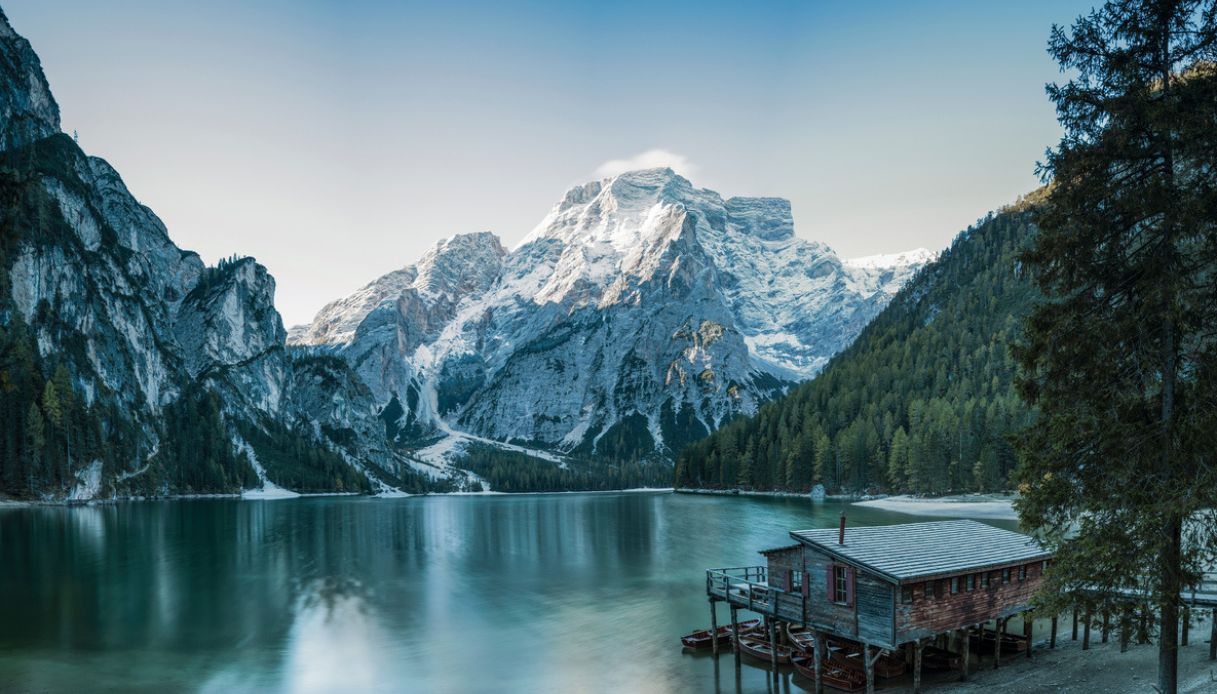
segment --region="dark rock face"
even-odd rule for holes
[[[43,362],[68,366],[73,387],[89,404],[114,404],[138,438],[130,448],[139,453],[112,470],[89,460],[72,461],[78,476],[87,473],[88,489],[74,497],[125,493],[153,468],[159,470],[159,492],[173,493],[177,459],[168,453],[165,417],[187,393],[202,390],[220,396],[223,444],[255,468],[262,486],[275,485],[257,460],[275,455],[265,443],[303,436],[326,452],[323,458],[355,467],[371,489],[391,489],[409,469],[404,458],[392,450],[376,421],[378,406],[370,392],[344,362],[326,364],[324,396],[314,386],[320,367],[307,358],[293,359],[285,345],[286,333],[274,305],[275,282],[263,266],[246,257],[208,269],[196,254],[176,247],[160,220],[130,194],[117,172],[103,160],[85,155],[70,138],[59,132],[59,113],[35,53],[0,14],[0,148],[6,184],[20,203],[10,211],[11,246],[5,252],[7,295],[0,298],[0,328],[27,329]],[[50,497],[70,493],[67,488],[42,489]],[[258,444],[245,441],[252,431]],[[239,473],[232,481],[254,477]]]

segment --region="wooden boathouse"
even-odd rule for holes
[[[792,531],[793,544],[763,551],[766,565],[707,570],[706,587],[711,607],[712,628],[717,629],[717,602],[729,604],[732,624],[738,624],[737,609],[746,609],[766,617],[770,643],[777,643],[782,625],[802,625],[814,635],[816,693],[823,691],[821,672],[827,640],[843,640],[861,644],[868,691],[874,691],[874,666],[881,656],[912,657],[914,691],[920,691],[923,650],[935,644],[959,643],[961,677],[968,677],[969,640],[991,621],[994,625],[995,659],[999,659],[1008,620],[1029,610],[1031,598],[1042,582],[1051,554],[1031,537],[970,520],[960,520],[846,528],[844,513],[839,528]]]

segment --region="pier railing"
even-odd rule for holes
[[[706,570],[706,589],[709,596],[724,600],[733,605],[756,613],[774,616],[790,621],[803,621],[804,601],[802,594],[785,591],[768,585],[768,571],[766,566],[749,566]]]

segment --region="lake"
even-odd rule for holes
[[[609,493],[502,496],[441,496],[402,498],[320,497],[273,501],[222,499],[128,502],[82,507],[0,507],[0,691],[264,691],[577,692],[801,691],[787,673],[776,686],[757,666],[735,670],[733,658],[681,654],[678,636],[710,623],[703,578],[705,568],[760,564],[758,550],[789,543],[788,530],[835,526],[845,503],[660,493]],[[865,525],[925,520],[904,514],[848,506],[849,524]],[[728,620],[728,609],[719,606],[720,623]]]

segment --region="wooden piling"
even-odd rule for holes
[[[1000,618],[996,620],[996,637],[994,651],[994,670],[998,669],[1000,665],[1001,653],[1001,647],[1006,631],[1007,618]]]
[[[824,638],[821,632],[815,630],[814,635],[814,673],[815,677],[814,690],[814,694],[824,694],[822,674],[823,666],[822,664],[825,656],[825,647]]]
[[[875,680],[874,666],[875,660],[871,657],[872,647],[868,644],[863,644],[863,659],[867,683],[866,688],[867,694],[874,694]],[[879,656],[876,653],[876,658]]]
[[[733,603],[730,607],[730,612],[731,616],[735,663],[737,668],[741,666],[741,657],[739,644],[738,609]]]
[[[709,601],[710,605],[711,619],[712,647],[712,652],[715,657],[719,654],[719,639],[716,609],[716,601],[712,597]]]
[[[768,631],[771,655],[771,663],[773,671],[773,675],[774,679],[778,679],[779,675],[778,663],[776,619],[767,619],[768,625]]]
[[[960,681],[965,682],[968,680],[970,672],[970,628],[966,628],[960,631],[961,639],[961,649],[962,665]]]
[[[1032,657],[1033,645],[1033,630],[1034,622],[1030,612],[1025,612],[1023,618],[1024,635],[1027,645],[1026,656],[1029,660]]]
[[[919,638],[914,645],[914,661],[913,684],[913,694],[921,694],[922,658],[922,642]]]
[[[1058,619],[1057,615],[1053,615],[1050,624],[1050,634],[1049,649],[1055,649],[1057,637],[1058,623]]]

